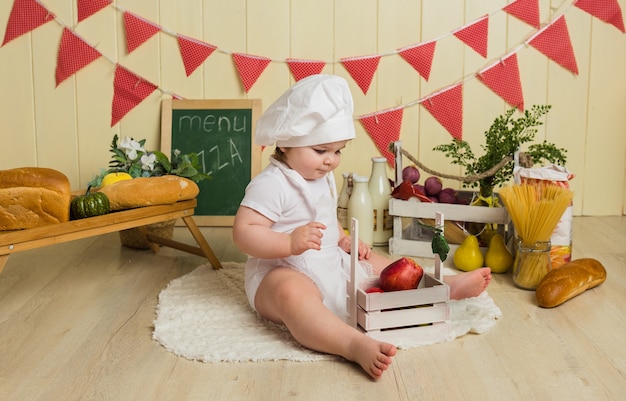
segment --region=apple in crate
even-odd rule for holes
[[[423,268],[416,263],[412,258],[403,257],[388,265],[380,274],[380,287],[384,292],[416,289],[424,273]]]

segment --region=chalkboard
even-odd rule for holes
[[[195,210],[194,219],[199,226],[232,226],[235,214],[244,195],[245,189],[249,182],[261,170],[261,147],[254,144],[253,137],[256,121],[261,111],[261,103],[260,99],[244,100],[208,100],[164,99],[162,103],[161,134],[161,151],[170,156],[172,151],[178,149],[184,154],[194,152],[198,154],[204,172],[211,175],[210,179],[199,182],[200,192],[197,198],[198,204]]]

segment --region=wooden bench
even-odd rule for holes
[[[181,218],[193,236],[199,247],[160,237],[149,234],[142,230],[153,251],[158,252],[160,245],[177,249],[207,258],[214,269],[220,269],[222,266],[208,243],[198,228],[192,217],[197,203],[197,199],[193,199],[178,202],[174,204],[150,206],[115,212],[104,215],[22,230],[0,232],[0,273],[9,259],[10,254],[37,248],[114,232],[132,228],[140,228],[146,225]]]

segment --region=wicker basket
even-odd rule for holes
[[[142,228],[146,230],[146,233],[163,238],[172,239],[173,236],[176,219],[155,223],[138,228],[133,228],[120,231],[119,234],[122,245],[138,249],[151,249],[150,245],[142,232]]]

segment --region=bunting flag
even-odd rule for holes
[[[125,11],[123,15],[126,35],[127,47],[127,52],[130,53],[161,30],[160,27],[133,14],[129,12]]]
[[[101,56],[101,53],[92,47],[67,28],[64,28],[61,39],[58,52],[55,77],[57,86],[66,79]]]
[[[77,0],[77,13],[78,23],[86,19],[97,12],[111,4],[112,0]]]
[[[14,39],[35,29],[44,24],[54,19],[55,15],[49,11],[35,0],[14,0],[5,32],[4,40],[1,46],[3,46]]]
[[[564,16],[561,16],[551,24],[547,26],[528,42],[529,44],[560,65],[578,75],[578,69],[568,30]]]
[[[189,76],[216,50],[216,46],[211,45],[179,34],[177,38],[182,59],[185,67],[186,75]]]
[[[463,104],[462,93],[463,85],[460,83],[426,99],[421,103],[440,124],[456,139],[462,140]]]
[[[575,6],[601,20],[614,26],[624,33],[625,29],[623,19],[621,8],[617,0],[579,0],[574,3]]]
[[[477,78],[503,99],[510,105],[524,112],[524,102],[518,64],[517,55],[518,54],[514,53],[506,58],[501,60],[481,71],[477,73]]]
[[[112,104],[112,115],[111,126],[113,126],[118,122],[130,111],[157,89],[157,86],[137,76],[119,65],[116,65],[114,80],[114,94]]]
[[[370,86],[373,76],[377,69],[381,56],[379,55],[372,56],[369,56],[339,59],[354,80],[366,95]]]
[[[325,66],[326,63],[323,61],[310,60],[292,59],[287,59],[287,63],[290,70],[295,80],[298,81],[308,76],[313,75],[320,74]]]
[[[401,49],[398,49],[400,56],[406,61],[427,81],[428,81],[431,70],[436,45],[436,41],[432,41]]]
[[[455,32],[454,35],[474,50],[484,58],[487,58],[488,36],[488,26],[489,16],[487,15],[473,23]]]
[[[241,80],[246,92],[247,93],[254,84],[270,62],[272,59],[239,53],[234,53],[233,58]]]
[[[517,0],[503,8],[503,10],[509,14],[530,25],[536,28],[536,29],[540,29],[540,25],[539,0]]]
[[[387,160],[388,164],[393,168],[395,165],[395,156],[389,149],[389,144],[399,140],[403,116],[403,107],[395,109],[361,117],[360,121],[369,135],[375,143],[378,149]]]
[[[541,29],[538,0],[516,0],[500,9],[538,29],[534,36],[523,44],[532,46],[549,58],[577,75],[578,69],[565,18],[562,14]],[[382,56],[398,54],[416,70],[425,81],[429,79],[437,40],[401,48],[388,54],[352,57],[339,59],[366,96]],[[517,57],[514,53],[502,60],[476,73],[477,78],[511,105],[523,110],[524,104]],[[69,77],[103,55],[80,37],[68,26],[59,20],[59,24],[64,28],[58,52],[55,77],[57,86]],[[159,25],[123,10],[112,0],[76,0],[79,22],[110,5],[123,14],[127,49],[129,54],[162,29]],[[113,62],[115,66],[115,76],[112,121],[112,126],[155,90],[160,88]],[[462,139],[462,83],[410,103],[420,103],[456,138]],[[13,0],[2,46],[56,18],[40,0]],[[381,152],[387,156],[387,139],[399,135],[403,107],[382,113],[370,114],[362,119],[363,124],[376,142]],[[572,5],[625,32],[622,12],[618,0],[573,0]],[[450,33],[486,59],[488,51],[489,13],[470,24]],[[176,35],[187,76],[193,73],[218,47],[181,35]],[[269,58],[225,51],[231,53],[245,90],[249,91],[272,60]],[[310,75],[321,73],[327,62],[318,60],[286,59],[287,64],[296,81]]]

